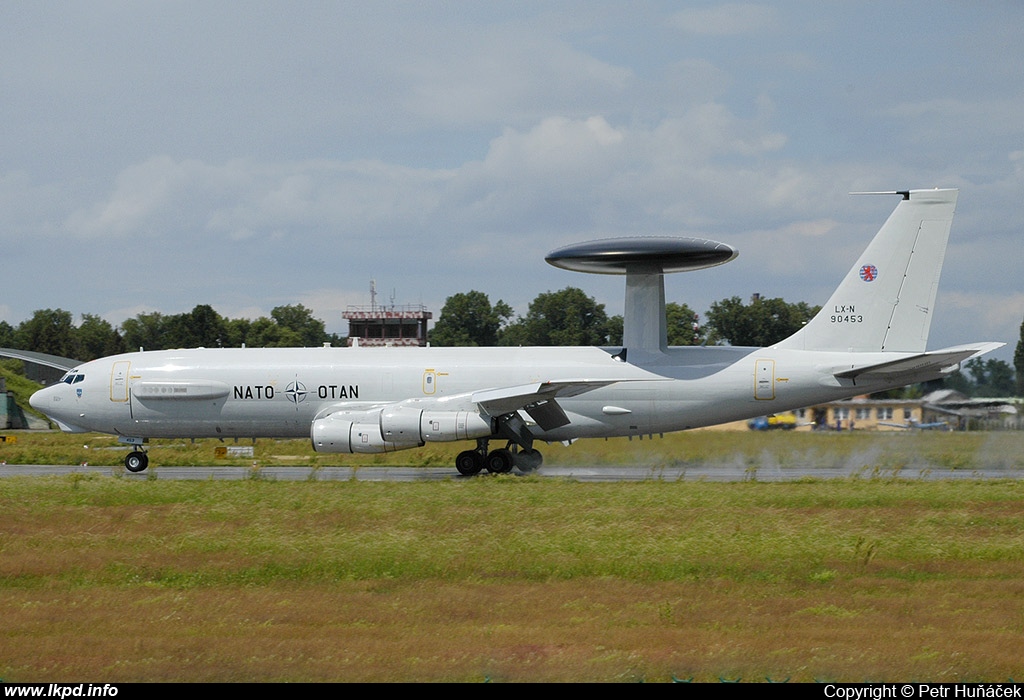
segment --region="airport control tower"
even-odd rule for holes
[[[348,306],[342,316],[349,321],[348,345],[371,346],[427,346],[427,323],[433,314],[422,305],[406,305],[396,306],[393,302],[389,305],[381,305],[376,302],[375,282],[371,280],[371,304],[367,306]]]

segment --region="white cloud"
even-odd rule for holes
[[[977,341],[991,341],[1004,342],[1009,345],[999,353],[1011,357],[1020,335],[1019,330],[1024,318],[1024,292],[1006,293],[942,290],[941,285],[937,303],[937,313],[948,319],[954,319],[952,327],[940,331],[940,339],[945,339],[944,344],[950,344]]]
[[[1024,111],[1024,96],[1015,94],[986,99],[961,99],[957,97],[940,97],[915,101],[904,101],[882,110],[882,114],[898,118],[915,141],[922,142],[948,141],[989,142],[1009,136],[1020,137],[1020,116]],[[984,131],[961,128],[965,124],[984,124]]]
[[[712,36],[730,36],[756,34],[772,28],[776,21],[776,15],[772,8],[762,5],[747,3],[728,3],[720,5],[698,8],[690,8],[678,11],[671,17],[671,23],[685,33]]]
[[[524,117],[535,119],[551,111],[578,115],[581,110],[592,109],[621,93],[632,79],[632,71],[600,60],[577,50],[542,27],[471,27],[454,33],[428,27],[415,41],[415,52],[406,50],[408,61],[398,70],[409,87],[402,102],[410,112],[446,126],[501,122],[520,122]]]
[[[604,173],[620,156],[619,146],[625,141],[623,134],[610,126],[603,117],[595,116],[582,120],[572,120],[561,117],[547,118],[524,134],[506,128],[502,136],[493,141],[483,164],[484,172],[501,178],[554,177],[559,178],[571,175],[586,180]]]
[[[159,237],[170,232],[165,227],[175,225],[180,236],[189,228],[195,208],[182,205],[198,193],[206,199],[222,190],[221,177],[223,173],[195,160],[177,161],[168,156],[158,156],[127,168],[119,175],[109,197],[86,210],[78,210],[71,213],[65,223],[65,227],[72,235],[88,239],[100,239],[134,237]]]
[[[1019,180],[1024,180],[1024,150],[1015,150],[1009,154],[1008,158],[1013,167],[1015,175]]]

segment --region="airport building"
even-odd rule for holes
[[[372,304],[368,306],[349,306],[342,316],[349,321],[348,346],[427,346],[427,325],[433,314],[422,305],[382,306]]]
[[[1021,400],[1009,398],[969,398],[953,390],[939,390],[917,399],[876,398],[865,396],[835,401],[787,412],[785,419],[748,421],[747,428],[759,430],[769,430],[776,427],[809,430],[855,430],[888,431],[923,429],[928,430],[1017,430],[1024,429]]]

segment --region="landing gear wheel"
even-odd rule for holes
[[[472,476],[477,474],[482,470],[484,458],[477,450],[467,450],[462,452],[456,457],[455,464],[457,471],[464,476]]]
[[[514,460],[516,468],[523,473],[531,473],[539,469],[543,462],[542,454],[538,450],[532,449],[526,449],[518,452],[515,456]]]
[[[148,456],[145,452],[139,451],[133,451],[127,455],[124,461],[125,468],[131,472],[136,473],[144,471],[148,466]]]
[[[514,463],[513,456],[510,450],[506,449],[498,449],[489,453],[486,458],[486,466],[488,470],[493,473],[507,473],[512,470]]]

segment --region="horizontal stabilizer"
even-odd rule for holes
[[[941,350],[923,353],[886,362],[854,367],[835,372],[835,377],[856,380],[878,380],[888,382],[912,383],[937,377],[955,370],[961,362],[1002,347],[1005,343],[991,342],[987,343],[958,346]]]

